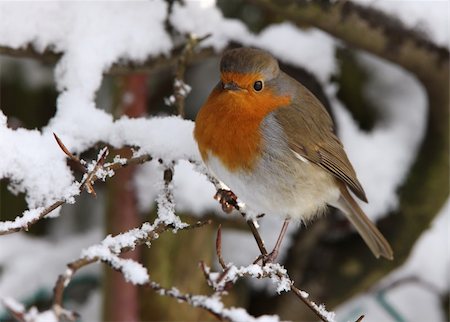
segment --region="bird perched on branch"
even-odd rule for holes
[[[241,200],[258,213],[278,214],[285,217],[306,221],[325,210],[328,205],[339,208],[354,226],[376,257],[393,258],[393,252],[388,242],[361,209],[348,190],[363,201],[367,202],[366,195],[346,154],[340,141],[334,133],[332,119],[318,99],[300,83],[279,69],[278,61],[265,51],[251,48],[240,48],[225,51],[220,63],[220,80],[197,115],[194,134],[203,160],[213,175],[229,187]],[[289,221],[285,221],[281,235],[281,240]]]

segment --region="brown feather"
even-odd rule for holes
[[[375,225],[370,220],[352,197],[345,186],[342,182],[338,182],[338,185],[341,192],[341,196],[336,205],[346,216],[356,229],[373,253],[378,258],[381,256],[387,258],[385,259],[394,260],[393,251],[390,245]]]
[[[358,198],[366,202],[367,200],[364,190],[358,180],[355,172],[343,148],[342,144],[333,131],[333,125],[332,120],[328,113],[317,98],[303,86],[296,82],[297,86],[297,95],[292,101],[290,105],[278,109],[274,111],[274,115],[283,129],[287,137],[289,146],[292,150],[311,162],[313,162],[329,172],[337,178],[343,181]]]

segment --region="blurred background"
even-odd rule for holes
[[[350,16],[353,10],[371,26],[387,26],[390,50],[372,53],[361,39],[353,39],[351,30],[339,32],[340,20],[326,22],[327,1],[316,2],[318,14],[312,18],[284,12],[293,1],[260,1],[218,0],[216,4],[212,1],[185,1],[185,5],[203,4],[205,8],[217,10],[225,17],[239,21],[255,35],[255,40],[230,39],[226,47],[257,46],[270,51],[280,60],[281,68],[309,88],[323,103],[335,120],[337,130],[367,192],[370,203],[364,208],[393,246],[395,261],[376,260],[350,225],[337,210],[330,209],[328,215],[305,225],[291,225],[280,259],[300,288],[310,293],[311,298],[337,313],[337,321],[354,321],[364,313],[366,321],[449,321],[449,290],[448,115],[448,34],[449,5],[447,1],[360,1],[353,7],[344,8]],[[161,178],[157,177],[157,161],[123,169],[105,183],[96,183],[97,198],[82,193],[75,205],[65,205],[59,218],[40,221],[27,231],[0,237],[0,295],[14,297],[27,305],[43,309],[51,306],[53,284],[67,262],[78,257],[82,249],[103,239],[104,235],[120,233],[156,217],[155,198]],[[204,177],[182,174],[190,165],[180,162],[175,171],[175,196],[179,216],[189,222],[196,218],[211,218],[214,223],[199,230],[163,235],[151,248],[141,247],[125,255],[144,263],[153,279],[166,286],[175,286],[185,292],[203,294],[210,291],[198,266],[200,260],[217,267],[214,242],[219,223],[223,228],[223,253],[226,260],[242,266],[252,262],[259,252],[243,219],[237,215],[224,215],[213,198],[214,189]],[[211,315],[127,283],[121,275],[107,267],[95,264],[81,270],[66,290],[66,306],[81,313],[81,321],[130,321],[215,320]],[[0,109],[7,116],[9,129],[43,129],[56,113],[58,93],[54,77],[55,60],[36,57],[22,57],[2,50],[0,57]],[[96,106],[116,117],[146,117],[177,114],[177,110],[164,99],[172,95],[176,66],[172,63],[149,70],[106,73],[95,99]],[[278,295],[270,285],[261,281],[242,281],[237,284],[226,298],[226,305],[244,307],[253,315],[277,314],[283,319],[302,321],[316,320],[315,316],[291,294]],[[218,65],[222,49],[191,60],[187,66],[184,80],[192,89],[186,100],[185,118],[192,120],[219,78]],[[28,208],[24,193],[15,193],[8,178],[0,179],[0,217],[2,221],[11,220]],[[430,66],[425,57],[417,70],[402,63],[402,45],[408,46],[412,39],[420,39],[419,47],[441,55],[434,62],[441,67]],[[262,235],[270,249],[275,241],[282,224],[282,219],[266,216],[260,220]],[[80,155],[85,159],[94,159],[101,142]],[[185,38],[167,21],[167,27],[181,44]],[[131,148],[114,149],[113,154],[131,156]],[[13,321],[5,310],[0,304],[0,321]],[[83,174],[72,164],[77,180]],[[430,76],[424,70],[439,70]]]

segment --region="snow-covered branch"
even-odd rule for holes
[[[186,44],[182,44],[172,49],[170,54],[166,55],[162,55],[154,57],[152,56],[142,61],[124,60],[114,64],[106,71],[106,74],[114,75],[118,75],[134,73],[149,73],[162,68],[176,66],[183,53]],[[62,55],[53,51],[49,48],[42,52],[37,50],[31,45],[25,47],[17,48],[1,45],[0,46],[0,55],[21,58],[31,58],[47,64],[55,64],[61,59]],[[217,54],[212,47],[204,47],[202,48],[197,48],[191,53],[189,58],[191,63],[200,62],[208,58],[213,57]]]
[[[118,159],[110,163],[105,163],[105,159],[108,153],[108,148],[103,148],[98,154],[97,160],[88,164],[83,159],[78,161],[85,169],[85,173],[81,181],[73,183],[71,193],[67,195],[64,199],[56,201],[47,207],[41,207],[34,209],[27,210],[19,217],[12,221],[8,221],[0,222],[0,235],[4,235],[24,230],[28,230],[29,227],[45,217],[54,210],[67,203],[73,204],[75,200],[74,198],[84,190],[95,196],[95,192],[93,185],[96,181],[100,179],[104,181],[108,176],[112,176],[117,169],[133,164],[140,164],[151,161],[152,157],[147,154],[142,155],[128,159]],[[70,159],[77,160],[66,148],[60,139],[55,135],[57,141],[63,152],[67,154]]]
[[[153,224],[145,223],[140,227],[114,236],[109,235],[99,244],[91,246],[84,250],[79,258],[67,264],[67,268],[65,272],[59,276],[54,289],[54,309],[57,317],[61,311],[64,290],[68,285],[77,271],[82,268],[93,263],[100,261],[107,264],[112,268],[122,273],[128,282],[138,285],[145,285],[150,282],[147,270],[140,263],[127,259],[123,259],[118,256],[122,253],[129,251],[140,245],[146,244],[148,246],[162,234],[168,230],[175,230],[175,226],[166,223],[162,220],[157,219]],[[200,222],[190,225],[185,224],[183,227],[177,227],[176,230],[184,230],[198,228],[211,222]]]

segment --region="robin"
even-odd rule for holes
[[[334,127],[331,117],[317,98],[301,84],[279,69],[277,60],[267,52],[252,48],[240,48],[225,51],[220,63],[220,80],[197,115],[194,133],[202,158],[211,173],[233,191],[235,195],[256,213],[277,214],[287,219],[280,235],[282,239],[290,218],[308,221],[318,214],[324,213],[328,205],[340,209],[354,226],[375,256],[393,259],[393,252],[388,242],[365,214],[351,195],[349,190],[362,201],[367,202],[366,195],[346,154],[340,141],[334,132]]]

